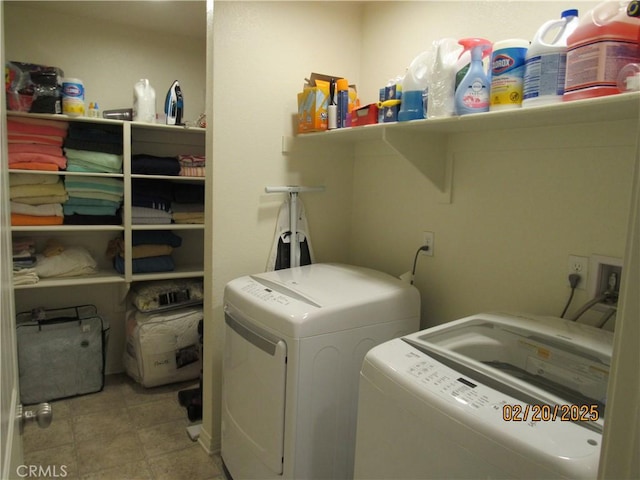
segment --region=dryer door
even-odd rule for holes
[[[257,329],[246,320],[242,319],[240,314],[225,311],[225,348],[223,362],[222,411],[222,457],[231,474],[236,478],[260,478],[270,473],[282,474],[283,468],[286,361],[287,348],[285,342]]]

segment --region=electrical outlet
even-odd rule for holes
[[[576,288],[584,290],[587,288],[587,282],[588,272],[589,258],[583,256],[569,255],[568,264],[568,275],[575,274],[580,275],[580,280]]]
[[[430,248],[426,251],[424,251],[420,252],[424,255],[429,256],[434,256],[434,233],[432,232],[424,231],[422,235],[422,246],[427,246]]]

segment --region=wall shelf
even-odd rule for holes
[[[359,143],[367,142],[382,141],[401,156],[415,165],[432,183],[442,195],[441,202],[450,203],[451,195],[452,169],[453,158],[448,151],[448,137],[453,134],[574,125],[625,120],[638,120],[640,115],[640,94],[636,92],[548,105],[454,117],[377,124],[297,135],[293,139],[283,138],[283,154],[300,145],[347,145],[354,146]]]

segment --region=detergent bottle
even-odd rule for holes
[[[405,121],[426,118],[425,108],[426,106],[425,98],[427,94],[428,78],[429,66],[431,62],[431,53],[426,50],[413,59],[404,76],[402,82],[402,100],[398,117],[398,121]]]
[[[135,121],[151,123],[155,123],[156,115],[156,96],[154,88],[150,84],[149,79],[140,79],[134,86],[133,119]]]
[[[550,104],[561,102],[565,84],[567,47],[567,39],[576,29],[579,21],[577,9],[570,9],[562,12],[560,19],[549,20],[542,25],[533,37],[526,56],[522,107]]]
[[[492,43],[488,40],[480,38],[468,38],[459,40],[459,44],[463,46],[463,50],[461,56],[469,49],[471,56],[471,61],[469,69],[458,86],[455,93],[455,108],[458,115],[486,112],[489,110],[490,80],[484,69],[483,62],[484,53],[488,51],[492,48]]]
[[[620,93],[617,80],[622,69],[628,64],[640,62],[640,18],[631,16],[626,9],[635,2],[621,1],[606,1],[597,5],[581,18],[576,29],[567,39],[567,60],[564,101],[597,97]]]

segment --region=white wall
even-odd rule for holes
[[[438,204],[437,191],[413,166],[379,144],[360,147],[355,161],[351,260],[398,275],[410,269],[414,254],[420,243],[422,231],[435,231],[435,257],[420,257],[416,282],[423,297],[422,326],[433,325],[484,310],[514,310],[559,316],[568,295],[567,278],[568,255],[603,255],[623,257],[631,186],[630,176],[637,134],[631,127],[614,124],[581,128],[498,131],[490,134],[456,134],[449,137],[449,149],[455,157],[452,204]],[[363,24],[363,72],[358,82],[364,104],[375,100],[379,88],[408,65],[413,57],[442,37],[482,36],[494,41],[514,37],[531,38],[542,22],[557,17],[563,9],[577,6],[584,15],[596,2],[372,2],[366,7]],[[389,24],[401,26],[392,42],[382,33]],[[586,300],[585,290],[577,291],[574,307]]]
[[[156,112],[163,113],[165,96],[172,82],[178,78],[183,92],[185,105],[185,120],[192,121],[205,111],[205,39],[176,35],[170,32],[160,33],[145,26],[144,19],[140,18],[140,25],[135,28],[107,21],[85,18],[52,10],[54,6],[34,8],[31,2],[5,1],[5,19],[4,26],[6,60],[55,66],[61,68],[67,77],[79,78],[84,82],[86,104],[97,101],[102,111],[112,109],[133,107],[133,86],[140,78],[148,78],[156,93]],[[147,8],[156,8],[162,4],[147,2]],[[206,22],[204,2],[202,2],[202,23]],[[120,5],[112,8],[126,8],[126,1],[124,7]]]

